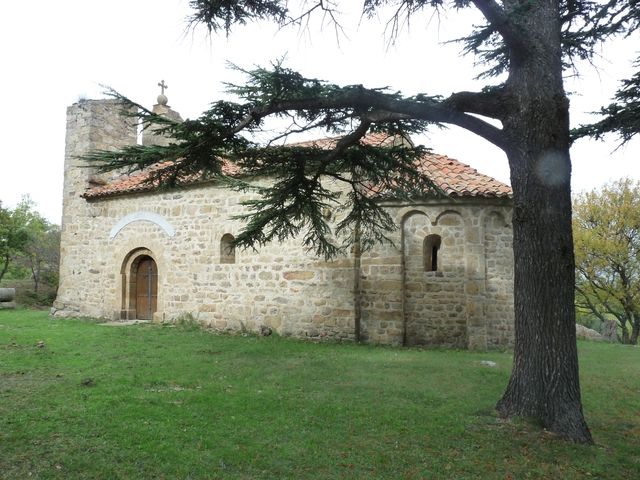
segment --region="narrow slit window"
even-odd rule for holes
[[[234,242],[235,239],[233,235],[227,233],[222,236],[220,243],[220,263],[225,264],[232,264],[236,262],[236,258]]]
[[[424,271],[433,272],[439,271],[439,252],[441,244],[441,236],[433,234],[425,237],[423,244]]]

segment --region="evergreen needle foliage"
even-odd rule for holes
[[[119,170],[128,173],[151,167],[147,181],[161,188],[177,187],[186,179],[220,180],[224,186],[237,190],[247,190],[259,194],[258,199],[245,201],[249,213],[241,216],[247,226],[236,236],[235,245],[246,248],[257,248],[271,241],[301,235],[303,244],[309,250],[328,259],[346,250],[354,241],[353,229],[358,225],[361,248],[366,250],[377,242],[388,241],[386,234],[397,226],[379,201],[384,198],[411,199],[446,194],[416,168],[416,160],[427,151],[424,147],[411,145],[409,134],[423,132],[431,122],[400,115],[381,114],[364,105],[372,99],[380,103],[404,102],[433,103],[435,99],[425,96],[409,99],[383,89],[368,90],[361,86],[341,87],[303,76],[276,62],[271,69],[242,70],[248,76],[245,86],[227,84],[227,90],[243,102],[218,101],[198,119],[179,123],[158,115],[111,89],[107,93],[121,101],[125,112],[134,112],[145,127],[174,139],[168,146],[128,146],[119,151],[93,151],[82,157],[101,171]],[[267,116],[275,116],[291,120],[291,126],[283,133],[265,144],[246,139],[246,132],[259,133]],[[341,137],[333,139],[329,147],[282,144],[278,142],[291,134],[318,130]],[[341,213],[333,231],[325,214],[327,210]],[[238,167],[239,171],[233,178],[224,173],[225,163]],[[265,188],[251,180],[266,179],[272,181]],[[354,95],[363,97],[362,106],[352,104]],[[367,140],[367,134],[376,134],[375,141]],[[339,184],[348,186],[341,196]],[[352,128],[357,118],[361,119],[360,126]]]

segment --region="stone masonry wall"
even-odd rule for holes
[[[466,241],[463,220],[460,214],[452,210],[439,215],[437,225],[432,225],[425,214],[415,213],[409,214],[405,221],[405,311],[407,326],[407,344],[443,345],[464,348],[467,344],[466,314],[464,305],[465,251]],[[424,239],[433,233],[441,236],[441,246],[438,252],[438,269],[434,271],[426,271],[424,256]]]
[[[95,216],[95,209],[79,197],[94,180],[107,180],[106,175],[98,176],[95,171],[78,157],[92,150],[101,149],[106,150],[119,148],[136,143],[137,127],[118,113],[123,106],[115,100],[90,100],[76,103],[67,109],[66,141],[63,193],[63,212],[61,230],[60,265],[60,279],[58,298],[64,305],[69,314],[96,316],[103,311],[94,307],[95,301],[90,297],[91,291],[83,287],[84,276],[79,272],[95,270],[92,256],[86,257],[81,255],[97,245],[91,236],[89,219]]]
[[[475,199],[470,201],[425,201],[423,205],[390,206],[399,229],[391,237],[393,244],[380,246],[362,256],[362,338],[375,343],[441,346],[477,349],[510,346],[513,340],[513,259],[511,247],[512,231],[505,218],[510,218],[511,208],[508,203],[486,199]],[[438,269],[430,272],[425,265],[424,240],[429,235],[440,235],[442,243],[438,252]]]
[[[131,256],[138,252],[150,255],[158,265],[158,308],[154,320],[167,321],[188,314],[204,324],[219,329],[256,331],[263,324],[283,334],[303,337],[353,339],[353,262],[347,258],[327,263],[312,258],[294,241],[261,249],[259,253],[237,250],[235,264],[220,263],[220,242],[223,234],[237,234],[241,225],[229,218],[242,211],[239,203],[243,198],[230,195],[228,190],[208,187],[198,187],[170,193],[120,197],[86,204],[88,215],[77,217],[71,244],[65,250],[66,262],[75,266],[70,278],[66,278],[56,303],[61,315],[69,311],[102,318],[121,318],[123,311],[128,311],[126,290]],[[174,232],[171,236],[160,225],[148,220],[136,220],[126,225],[111,239],[112,230],[122,218],[137,212],[147,212],[164,219]]]
[[[462,348],[507,347],[512,341],[513,310],[510,211],[509,202],[487,199],[425,201],[422,205],[387,205],[400,228],[391,235],[392,244],[380,245],[360,257],[359,284],[356,280],[354,253],[327,263],[310,256],[296,239],[251,251],[235,251],[235,263],[227,263],[220,244],[224,234],[237,235],[242,226],[230,217],[241,213],[246,196],[207,184],[169,192],[129,195],[88,202],[80,197],[92,172],[78,167],[74,156],[96,148],[112,148],[135,142],[135,126],[123,126],[110,101],[88,101],[69,108],[61,257],[61,283],[54,310],[60,316],[80,315],[112,319],[135,317],[131,282],[133,266],[142,254],[154,258],[158,269],[157,308],[154,321],[172,321],[186,314],[215,329],[257,331],[263,324],[284,335],[320,339],[353,340],[359,314],[362,340],[374,343],[447,346]],[[438,255],[438,271],[425,271],[424,237],[436,233],[443,240]]]
[[[504,213],[494,211],[484,217],[484,239],[486,266],[486,285],[484,309],[483,315],[487,320],[487,346],[504,348],[512,345],[514,333],[513,272],[513,261],[512,256],[503,253],[512,251],[512,234]]]

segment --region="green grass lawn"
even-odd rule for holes
[[[640,479],[640,348],[596,343],[580,343],[580,355],[584,408],[597,445],[589,447],[567,443],[524,421],[501,421],[492,409],[506,385],[511,367],[511,354],[389,348],[341,344],[314,344],[275,337],[219,336],[202,330],[151,325],[107,327],[88,321],[49,319],[44,311],[0,311],[0,479],[107,479],[305,479],[328,478],[361,479],[529,479]],[[480,365],[481,360],[497,361],[497,369]]]

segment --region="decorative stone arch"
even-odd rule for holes
[[[509,228],[511,225],[504,212],[494,209],[487,209],[483,211],[481,218],[481,224],[486,225],[490,221],[492,217],[496,218],[505,228]]]
[[[415,206],[400,208],[396,216],[396,218],[401,228],[401,232],[405,225],[407,220],[411,217],[415,215],[422,215],[426,217],[432,224],[433,222],[431,219],[429,214],[425,211]]]
[[[432,221],[427,213],[422,210],[413,208],[407,210],[403,212],[400,221],[400,233],[401,237],[400,242],[402,265],[402,271],[404,272],[406,268],[406,258],[409,252],[407,252],[407,222],[412,218],[416,216],[424,216],[426,221],[425,223],[433,225],[433,221]],[[425,236],[429,233],[424,232]]]
[[[116,237],[122,229],[131,223],[141,221],[151,222],[161,228],[169,237],[173,237],[175,234],[175,230],[163,216],[152,212],[144,211],[139,211],[127,215],[122,218],[114,225],[110,231],[109,238],[111,240],[115,239]]]
[[[452,209],[444,206],[430,205],[425,212],[420,208],[407,209],[401,217],[402,261],[401,265],[402,279],[402,325],[403,345],[445,345],[460,348],[466,346],[468,332],[466,316],[466,278],[467,232],[466,217],[457,209]]]
[[[120,319],[142,319],[151,320],[158,309],[158,297],[159,271],[157,258],[151,250],[145,247],[139,247],[130,251],[123,260],[120,271],[122,282]]]
[[[407,230],[409,221],[414,218],[419,216],[424,217],[424,223],[427,225],[432,224],[428,214],[422,210],[414,208],[410,208],[400,212],[400,238],[401,260],[401,293],[402,325],[402,345],[405,346],[412,340],[409,325],[409,320],[407,310],[410,305],[410,300],[407,295],[408,291],[407,287],[408,279],[408,274],[416,270],[411,268],[412,262],[409,257],[411,246],[407,244],[412,241],[412,237],[409,237]]]
[[[435,225],[464,225],[464,220],[462,215],[459,211],[451,209],[446,209],[437,215],[437,216],[431,225],[437,226]],[[457,223],[452,223],[452,221],[455,222]]]

